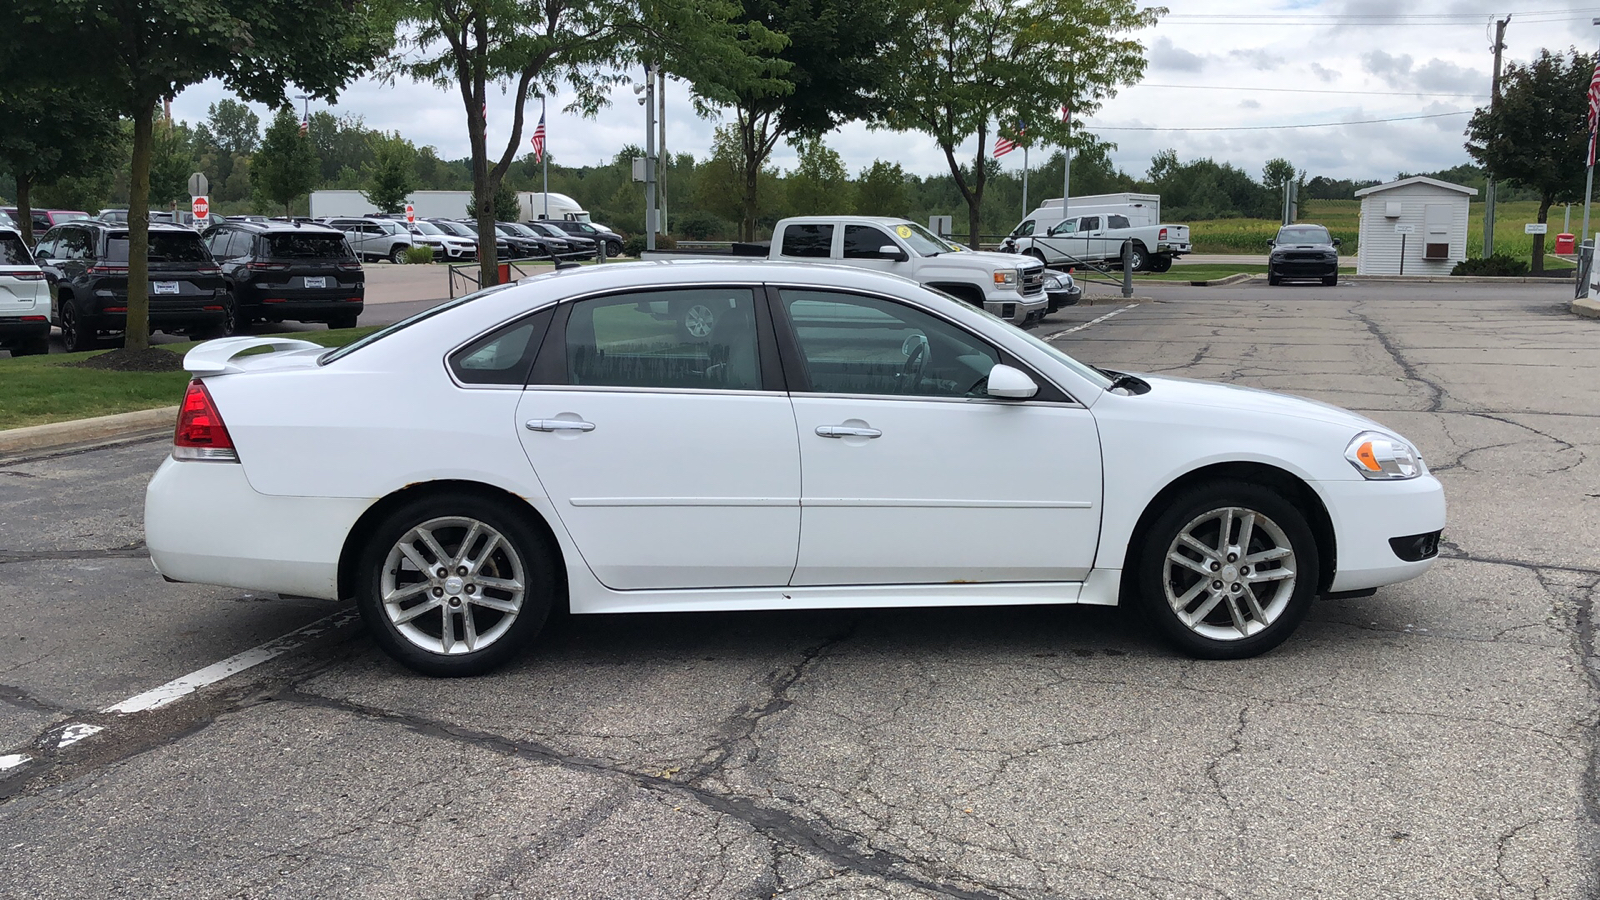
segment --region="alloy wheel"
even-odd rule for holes
[[[462,515],[430,519],[410,529],[390,548],[379,582],[379,596],[384,613],[400,635],[411,644],[431,654],[458,655],[480,651],[499,641],[512,627],[520,613],[528,590],[524,559],[507,536],[480,520]]]
[[[1196,634],[1216,641],[1236,641],[1258,634],[1282,616],[1294,594],[1298,572],[1295,550],[1282,528],[1263,513],[1236,505],[1214,509],[1197,516],[1181,528],[1167,549],[1162,579],[1166,600],[1180,622]]]

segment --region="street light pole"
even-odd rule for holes
[[[1590,211],[1594,174],[1593,158],[1591,153],[1587,167],[1583,222],[1583,242],[1588,243],[1593,247],[1593,236],[1589,233]],[[1590,146],[1593,146],[1596,136],[1593,129],[1591,129],[1590,140]],[[1593,18],[1591,24],[1600,25],[1600,18]],[[1591,248],[1591,260],[1593,251]]]
[[[1505,48],[1503,37],[1511,17],[1509,13],[1504,19],[1497,21],[1493,48],[1494,62],[1491,91],[1491,111],[1496,111],[1499,107],[1502,52]],[[1483,246],[1483,257],[1493,256],[1495,220],[1496,187],[1492,170],[1488,175],[1485,191],[1485,222]]]
[[[645,177],[646,191],[646,216],[645,220],[646,240],[646,248],[652,251],[656,249],[656,177],[655,84],[654,73],[650,65],[646,65],[644,81],[645,90],[643,99],[646,115]]]

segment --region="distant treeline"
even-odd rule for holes
[[[1258,178],[1230,163],[1205,158],[1182,162],[1172,149],[1157,154],[1141,178],[1115,168],[1105,145],[1074,156],[1070,178],[1073,195],[1129,191],[1157,193],[1163,197],[1163,218],[1176,222],[1238,218],[1275,219],[1280,215],[1283,183],[1294,180],[1303,200],[1348,200],[1360,188],[1379,183],[1313,176],[1284,159],[1270,160]],[[798,163],[793,171],[764,170],[759,185],[759,229],[766,234],[780,217],[799,213],[893,215],[923,221],[936,214],[964,220],[965,204],[950,174],[920,176],[905,172],[898,162],[879,159],[852,174],[835,151],[819,140],[797,144]],[[151,204],[159,208],[187,202],[186,179],[191,172],[203,171],[210,179],[212,208],[218,215],[283,211],[251,186],[251,162],[261,148],[261,122],[244,104],[222,100],[201,123],[158,123],[152,162]],[[469,161],[441,159],[433,147],[417,147],[398,134],[369,129],[360,118],[317,111],[308,118],[308,134],[318,155],[319,188],[366,189],[396,159],[406,160],[412,190],[471,190]],[[737,233],[741,192],[735,183],[736,141],[721,128],[708,154],[671,153],[661,166],[669,232],[682,239],[730,239]],[[644,189],[631,179],[631,160],[643,152],[627,145],[604,165],[566,166],[553,158],[549,167],[549,190],[572,195],[600,221],[629,234],[643,230]],[[34,187],[35,207],[95,210],[127,204],[129,167],[125,155],[94,175]],[[1025,214],[1020,150],[999,161],[991,159],[981,217],[988,227],[1001,234]],[[1027,206],[1062,193],[1064,156],[1057,151],[1036,162],[1028,174]],[[542,190],[542,168],[529,154],[513,164],[504,185],[515,191]],[[1484,189],[1482,169],[1468,164],[1424,175]],[[16,196],[11,178],[0,175],[0,199]],[[1519,192],[1501,188],[1501,200],[1527,199]],[[304,196],[296,204],[301,213],[308,208]]]

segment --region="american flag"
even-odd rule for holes
[[[304,119],[299,123],[299,134],[303,137],[308,135],[309,127],[308,120]]]
[[[1061,107],[1062,121],[1068,123],[1071,121],[1070,114],[1070,110],[1068,105],[1064,104]]]
[[[1600,65],[1598,63],[1592,76],[1587,95],[1588,101],[1588,122],[1590,135],[1587,164],[1592,167],[1596,161],[1596,133],[1600,128]]]
[[[535,129],[532,134],[530,141],[534,151],[536,161],[542,160],[545,148],[546,134],[545,118],[544,113],[541,113],[541,117]]]
[[[1021,146],[1015,141],[1002,137],[997,137],[993,156],[997,159]],[[1025,129],[1021,123],[1019,123],[1018,132],[1019,137],[1024,133]]]

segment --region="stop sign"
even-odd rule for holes
[[[209,213],[209,205],[208,198],[204,196],[196,196],[192,202],[192,213],[197,221],[204,222],[208,219]]]
[[[415,223],[415,212],[413,204],[407,203],[404,208],[404,210],[408,223]]]

